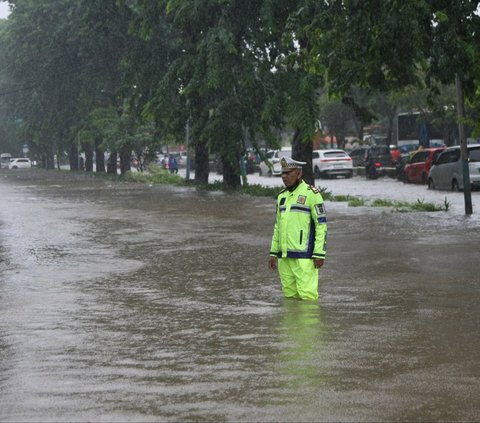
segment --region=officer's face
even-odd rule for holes
[[[301,177],[301,170],[299,169],[290,169],[292,170],[284,171],[282,173],[282,178],[283,182],[287,188],[295,186]]]

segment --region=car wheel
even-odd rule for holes
[[[422,174],[422,176],[421,181],[422,179],[422,184],[426,184],[427,182],[427,176],[426,174]]]
[[[322,178],[321,177],[320,171],[318,167],[316,166],[315,165],[314,172],[314,177],[318,179]]]
[[[452,186],[452,191],[457,192],[459,192],[460,191],[458,183],[456,179],[454,181],[453,179]]]
[[[267,171],[267,176],[272,177],[272,171],[269,169],[268,173]]]
[[[433,190],[435,189],[435,185],[432,179],[430,177],[428,180],[428,189]]]
[[[352,178],[353,176],[353,170],[349,172],[346,176],[346,178]]]

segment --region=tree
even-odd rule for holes
[[[265,1],[262,8],[263,32],[268,34],[266,46],[265,56],[270,58],[270,68],[264,69],[264,74],[273,72],[273,89],[268,93],[265,111],[269,112],[273,111],[278,115],[276,124],[280,126],[293,128],[294,134],[292,141],[292,158],[308,163],[304,171],[304,180],[310,184],[314,185],[314,177],[312,167],[312,160],[313,138],[319,110],[318,104],[319,90],[323,83],[323,76],[318,72],[311,72],[312,58],[308,53],[309,49],[308,33],[306,29],[313,16],[321,11],[324,5],[303,0],[291,1],[282,0],[277,2]]]
[[[466,214],[472,214],[472,208],[467,146],[465,134],[465,97],[473,103],[477,101],[476,96],[475,83],[479,75],[479,49],[478,44],[479,40],[480,18],[478,14],[478,2],[463,0],[454,5],[444,0],[432,0],[435,22],[433,33],[432,56],[428,75],[434,80],[439,80],[444,83],[455,82],[457,97],[457,111],[459,127],[459,139],[462,163]]]
[[[309,54],[313,63],[318,65],[311,69],[326,76],[329,91],[345,95],[349,93],[352,87],[388,91],[420,82],[417,70],[426,63],[425,53],[428,49],[431,38],[431,14],[427,1],[408,0],[401,2],[394,0],[347,0],[329,2],[328,6],[315,15],[306,31],[310,42]]]
[[[70,160],[74,167],[78,154],[74,141],[72,129],[78,119],[78,109],[77,100],[81,86],[79,72],[85,64],[79,53],[79,39],[76,35],[80,14],[79,3],[71,0],[55,2],[25,0],[21,2],[11,1],[14,7],[8,21],[8,27],[4,37],[7,66],[5,70],[12,80],[22,89],[8,99],[13,114],[22,118],[24,122],[23,142],[29,145],[32,152],[37,154],[46,167],[53,168],[53,155],[60,156],[65,149],[70,150]]]
[[[350,107],[338,100],[334,101],[331,100],[324,103],[320,113],[320,120],[323,126],[327,129],[329,134],[336,137],[338,146],[340,148],[344,148],[345,142],[349,127],[352,121],[352,111]]]
[[[134,40],[128,35],[128,30],[132,17],[132,12],[130,8],[114,0],[81,0],[82,15],[79,34],[83,37],[80,52],[86,63],[82,76],[82,91],[78,99],[79,106],[82,110],[83,122],[88,128],[92,110],[101,109],[107,110],[114,109],[120,118],[124,110],[125,100],[134,88],[125,82],[125,74],[122,64],[126,59],[128,51],[133,47]],[[96,168],[99,172],[105,170],[104,157],[104,150],[109,148],[111,161],[108,171],[116,174],[116,161],[117,151],[125,151],[121,156],[121,168],[124,172],[129,169],[131,151],[128,151],[129,145],[118,145],[118,140],[112,145],[113,141],[102,138],[103,132],[97,127],[94,138],[88,139],[83,138],[82,147],[86,154],[86,169],[91,170],[90,162],[94,152],[97,161]],[[122,136],[118,139],[127,140],[128,136]],[[97,123],[93,122],[94,128]]]
[[[128,60],[138,78],[146,112],[151,114],[166,138],[179,139],[184,133],[185,124],[188,119],[196,152],[196,183],[208,182],[208,152],[218,155],[222,162],[224,181],[228,186],[237,186],[240,182],[240,158],[244,151],[247,138],[255,144],[258,135],[274,143],[272,128],[284,124],[283,115],[275,113],[284,110],[277,83],[283,77],[274,71],[278,55],[272,52],[277,49],[275,37],[271,35],[272,23],[263,18],[275,8],[268,2],[257,1],[175,0],[160,2],[144,1],[139,3],[139,10],[134,31],[145,40],[145,59],[142,63],[148,62],[150,69],[155,69],[153,80],[146,78],[145,66],[134,67],[138,60]]]

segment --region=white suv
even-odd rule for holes
[[[32,164],[31,165],[31,160],[27,158],[14,158],[12,159],[11,159],[8,165],[8,168],[11,169],[30,168],[31,168]]]
[[[338,149],[329,149],[327,150],[314,150],[312,156],[312,167],[315,178],[343,176],[350,179],[353,175],[353,164],[352,159],[344,150]]]

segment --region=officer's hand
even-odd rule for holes
[[[315,258],[317,259],[314,259],[314,266],[315,268],[319,268],[323,266],[324,262],[324,259],[319,258]]]
[[[276,270],[277,268],[277,257],[271,256],[270,255],[268,262],[268,266],[270,270]]]

